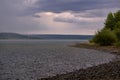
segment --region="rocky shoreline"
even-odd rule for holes
[[[39,80],[120,80],[120,62],[119,58],[120,52],[120,47],[110,46],[101,47],[99,46],[95,46],[87,44],[77,44],[71,47],[83,48],[92,49],[94,49],[102,51],[106,51],[109,52],[113,54],[117,54],[118,55],[117,59],[111,62],[103,64],[96,66],[90,67],[86,69],[81,69],[73,72],[65,73],[67,74],[62,74],[51,77],[38,79]]]
[[[71,45],[71,47],[81,48],[92,49],[101,51],[106,52],[108,52],[116,55],[120,55],[120,46],[102,46],[91,44],[86,43],[85,45],[85,43],[83,44],[78,43],[74,45]]]
[[[115,61],[117,62],[111,62],[109,63],[96,66],[85,69],[81,69],[77,71],[68,73],[66,74],[57,75],[53,77],[51,77],[39,79],[37,80],[120,80],[120,61]]]

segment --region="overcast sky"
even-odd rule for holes
[[[25,34],[88,34],[86,35],[92,34],[90,35],[95,34],[96,31],[99,30],[104,27],[104,22],[106,17],[109,12],[115,12],[118,10],[120,10],[120,0],[0,0],[0,32],[11,32]]]

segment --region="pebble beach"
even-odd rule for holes
[[[70,72],[77,70],[99,65],[105,63],[107,63],[115,59],[116,57],[117,56],[106,52],[88,49],[71,47],[67,46],[70,45],[74,44],[81,41],[77,40],[79,41],[54,41],[56,40],[50,41],[36,41],[18,40],[16,41],[0,41],[0,80],[36,80],[47,77],[52,76],[54,76],[58,74],[62,74]],[[82,41],[81,42],[82,44]]]

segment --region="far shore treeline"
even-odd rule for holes
[[[33,34],[29,35],[14,33],[0,33],[0,39],[41,39],[39,40],[44,39],[48,40],[52,39],[56,39],[60,40],[62,39],[66,39],[77,40],[75,39],[82,40],[88,40],[93,38],[93,35],[63,35],[49,34]]]
[[[114,13],[111,13],[111,12],[108,14],[104,24],[104,28],[100,30],[97,32],[92,40],[90,40],[90,42],[100,45],[104,46],[113,45],[120,46],[120,10]]]

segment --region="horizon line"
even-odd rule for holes
[[[11,33],[15,34],[28,35],[91,35],[91,36],[95,34],[68,34],[70,33],[64,34],[60,34],[48,33],[32,33],[34,34],[30,33],[26,33],[28,34],[23,33],[11,32],[0,32],[0,34],[3,33]]]

